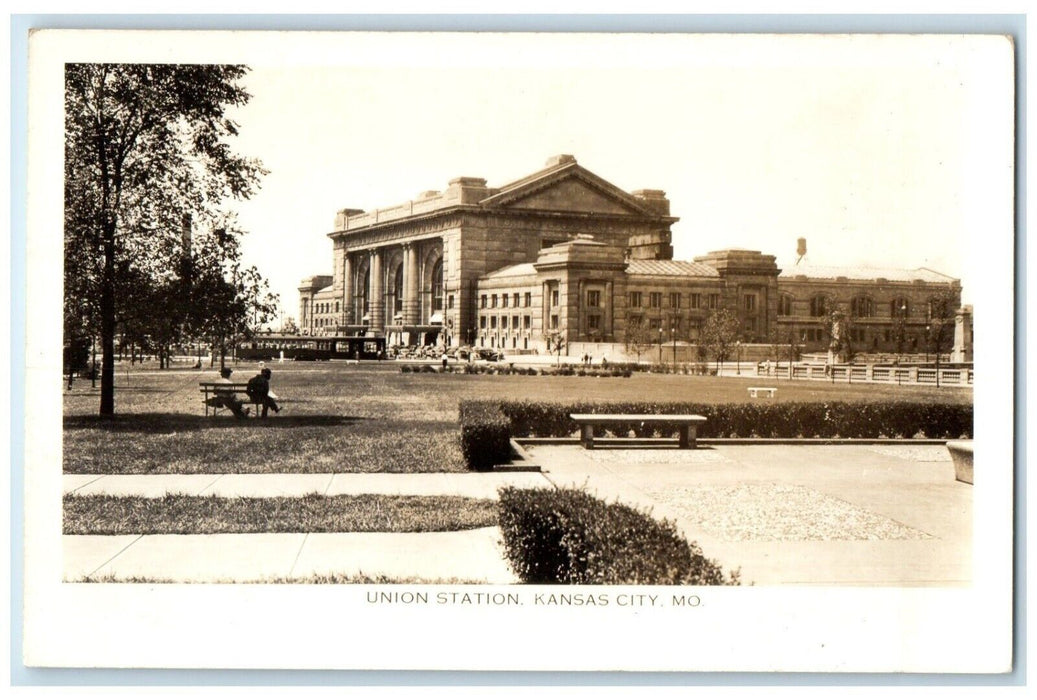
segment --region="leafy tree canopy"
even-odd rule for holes
[[[193,295],[188,285],[196,275],[227,274],[237,266],[241,254],[233,237],[240,234],[226,225],[226,201],[251,197],[264,171],[259,161],[237,155],[230,146],[239,129],[227,112],[246,103],[250,96],[239,83],[248,70],[243,66],[148,64],[67,64],[65,72],[65,328],[69,336],[85,333],[100,335],[102,350],[100,414],[114,414],[114,339],[119,327],[168,340],[186,327]],[[195,256],[196,245],[208,251],[205,256]]]

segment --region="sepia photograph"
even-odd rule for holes
[[[778,35],[96,31],[46,30],[30,39],[25,651],[27,665],[163,668],[345,668],[507,670],[1004,672],[1011,669],[1015,74],[1012,38],[988,35]]]

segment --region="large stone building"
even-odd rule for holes
[[[518,351],[546,351],[550,343],[624,343],[636,328],[651,328],[660,341],[695,342],[709,313],[726,308],[736,314],[744,344],[796,341],[804,349],[821,349],[827,342],[824,319],[835,309],[847,316],[848,336],[856,350],[921,350],[926,328],[937,304],[959,307],[961,287],[957,280],[927,269],[830,268],[800,264],[781,271],[774,256],[738,248],[712,252],[689,261],[673,260],[670,226],[676,221],[664,192],[650,188],[627,193],[580,166],[571,155],[552,157],[543,169],[515,182],[492,189],[482,178],[454,178],[444,192],[430,191],[398,206],[370,211],[347,209],[338,212],[330,237],[334,247],[334,274],[309,277],[300,286],[299,328],[310,335],[385,335],[391,344],[469,344]]]

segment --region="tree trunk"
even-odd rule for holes
[[[105,222],[103,233],[104,264],[100,303],[102,355],[101,380],[101,390],[99,414],[103,416],[114,416],[114,341],[116,321],[115,295],[115,221]]]

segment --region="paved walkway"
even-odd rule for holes
[[[498,527],[455,532],[413,533],[309,533],[181,535],[64,536],[64,580],[75,581],[85,578],[122,580],[139,579],[180,582],[254,582],[302,579],[314,575],[385,577],[391,580],[411,580],[417,577],[428,583],[443,582],[505,584],[518,582],[500,555]]]
[[[65,493],[158,496],[173,493],[226,496],[261,496],[364,493],[465,496],[494,499],[499,486],[584,486],[597,496],[649,508],[654,516],[672,519],[683,533],[727,569],[740,567],[744,584],[965,585],[971,580],[972,487],[955,481],[953,466],[944,446],[821,446],[817,445],[717,446],[696,449],[595,449],[540,445],[526,448],[545,473],[381,474],[225,474],[121,476],[63,475]],[[497,527],[446,533],[386,533],[64,536],[65,580],[106,577],[188,581],[254,581],[326,574],[465,582],[510,583],[515,580],[502,558]]]
[[[527,449],[557,486],[583,485],[600,497],[649,508],[655,516],[669,519],[711,559],[717,560],[727,569],[741,567],[743,583],[768,584],[923,585],[966,585],[971,581],[972,486],[955,481],[953,464],[944,446],[816,446],[717,446],[688,451],[665,449],[584,450],[567,446],[538,446]]]
[[[64,578],[72,582],[83,578],[124,580],[139,579],[184,582],[238,582],[304,578],[317,575],[384,577],[391,579],[500,584],[517,582],[501,555],[499,530],[495,527],[455,532],[409,533],[283,533],[271,534],[63,536]],[[495,499],[500,486],[551,487],[542,473],[345,474],[62,475],[65,494],[160,497],[169,494],[259,497],[356,494],[449,495]]]

